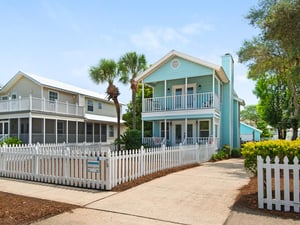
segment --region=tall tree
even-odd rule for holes
[[[119,62],[118,62],[121,75],[120,81],[124,83],[126,83],[130,82],[130,84],[132,92],[132,102],[131,100],[132,108],[132,129],[136,129],[136,95],[138,87],[138,84],[135,79],[138,75],[146,69],[146,59],[144,55],[143,54],[139,55],[135,52],[128,52],[120,58]]]
[[[98,84],[107,82],[108,84],[106,91],[106,92],[108,96],[108,100],[113,100],[116,109],[117,117],[117,135],[119,141],[120,138],[120,114],[121,116],[120,108],[120,104],[118,100],[118,97],[120,94],[118,87],[114,85],[114,80],[118,77],[119,77],[117,64],[114,60],[110,59],[101,59],[98,65],[94,67],[91,67],[90,71],[90,77],[94,82]],[[118,150],[120,150],[120,143],[118,142]]]
[[[293,123],[293,134],[292,139],[296,139],[300,115],[300,106],[299,102],[300,98],[300,92],[299,88],[300,80],[300,44],[299,46],[300,28],[299,24],[300,18],[300,0],[263,0],[259,2],[258,8],[252,8],[246,18],[250,19],[250,24],[262,30],[259,36],[254,38],[250,41],[245,41],[238,53],[240,62],[248,63],[249,71],[248,77],[257,80],[262,76],[269,75],[266,77],[280,77],[280,79],[285,80],[288,87],[291,92],[291,95],[289,107],[290,116]]]
[[[142,121],[141,117],[142,109],[142,86],[140,83],[138,86],[136,97],[136,128],[137,130],[141,130],[142,128]],[[125,124],[128,128],[133,129],[132,126],[132,106],[131,101],[128,105],[126,113],[123,114],[123,119],[125,122]],[[152,123],[149,123],[145,122],[144,127],[144,131],[145,131],[144,135],[151,135],[152,133]],[[151,98],[152,96],[152,88],[145,86],[144,89],[144,97],[147,98]]]

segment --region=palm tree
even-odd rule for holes
[[[108,86],[106,92],[108,96],[108,100],[113,100],[116,109],[117,117],[117,137],[119,141],[120,139],[120,105],[118,100],[118,96],[120,95],[119,89],[114,84],[114,79],[118,77],[119,76],[118,72],[118,68],[117,64],[114,60],[110,59],[101,59],[98,65],[99,66],[91,67],[91,68],[89,72],[90,77],[94,82],[98,84],[101,83],[108,82]],[[118,140],[118,150],[120,150],[120,145]]]
[[[136,129],[136,95],[138,87],[138,83],[135,79],[138,75],[146,69],[146,60],[144,55],[143,54],[139,55],[135,52],[128,52],[120,58],[119,62],[118,62],[121,75],[120,81],[121,81],[126,84],[126,83],[130,82],[132,93],[132,129]]]

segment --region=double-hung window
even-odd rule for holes
[[[94,110],[93,101],[92,100],[88,100],[87,105],[87,110],[91,112],[95,111]]]

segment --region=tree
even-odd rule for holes
[[[139,55],[135,52],[129,52],[122,56],[118,62],[121,75],[120,81],[124,83],[126,83],[130,82],[132,93],[132,103],[131,101],[132,107],[132,129],[136,129],[136,96],[138,85],[137,81],[135,79],[138,75],[146,69],[146,60],[144,55],[143,54]]]
[[[118,71],[117,63],[114,60],[110,59],[101,59],[98,65],[99,66],[91,67],[90,71],[90,77],[96,84],[107,82],[108,84],[108,88],[107,86],[106,92],[108,96],[108,100],[113,100],[116,109],[117,117],[117,138],[120,139],[120,105],[118,100],[118,96],[120,95],[119,89],[114,84],[114,80],[119,76]],[[118,150],[120,150],[120,143],[118,143]]]
[[[269,138],[270,136],[270,134],[267,128],[267,122],[263,120],[258,110],[258,106],[254,105],[247,105],[240,113],[240,120],[255,127],[258,129],[262,130],[262,132],[260,136],[263,138]]]
[[[289,126],[288,119],[289,112],[287,111],[289,99],[289,92],[286,85],[284,80],[280,79],[282,77],[276,76],[278,77],[269,77],[261,76],[257,81],[254,93],[260,98],[258,109],[259,114],[262,119],[268,122],[268,124],[277,129],[278,133],[278,139],[286,139],[286,130]]]
[[[292,139],[296,139],[300,116],[300,106],[299,102],[300,98],[300,92],[299,88],[300,82],[300,28],[299,24],[300,18],[300,0],[263,0],[259,2],[258,8],[252,8],[246,18],[250,20],[250,24],[261,29],[261,33],[250,41],[245,41],[238,53],[240,62],[248,64],[249,70],[248,77],[254,80],[258,80],[259,78],[264,76],[269,79],[276,77],[276,79],[284,80],[286,85],[291,93],[288,106],[285,110],[290,113],[289,118],[292,122],[293,134]]]
[[[245,106],[244,111],[243,109],[240,113],[240,117],[241,121],[251,124],[253,126],[257,126],[257,124],[259,117],[256,109],[256,105],[247,105],[249,106]]]
[[[142,128],[142,121],[141,117],[142,109],[142,86],[140,83],[138,86],[136,97],[136,128],[137,130],[141,130]],[[132,124],[132,104],[131,101],[128,105],[126,113],[123,114],[123,120],[125,121],[125,125],[130,129],[133,129]],[[144,89],[144,97],[147,98],[151,98],[152,96],[152,88],[145,86]],[[145,123],[144,126],[144,130],[149,132],[145,132],[144,134],[146,137],[147,133],[149,133],[151,136],[152,132],[151,131],[152,127],[150,123]]]

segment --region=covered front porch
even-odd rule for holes
[[[149,146],[159,146],[163,145],[169,146],[173,146],[181,144],[184,145],[198,144],[203,145],[212,145],[219,149],[220,140],[219,136],[220,132],[219,119],[214,117],[210,118],[198,118],[172,119],[156,120],[152,121],[152,137],[145,137],[143,132],[143,144]]]

